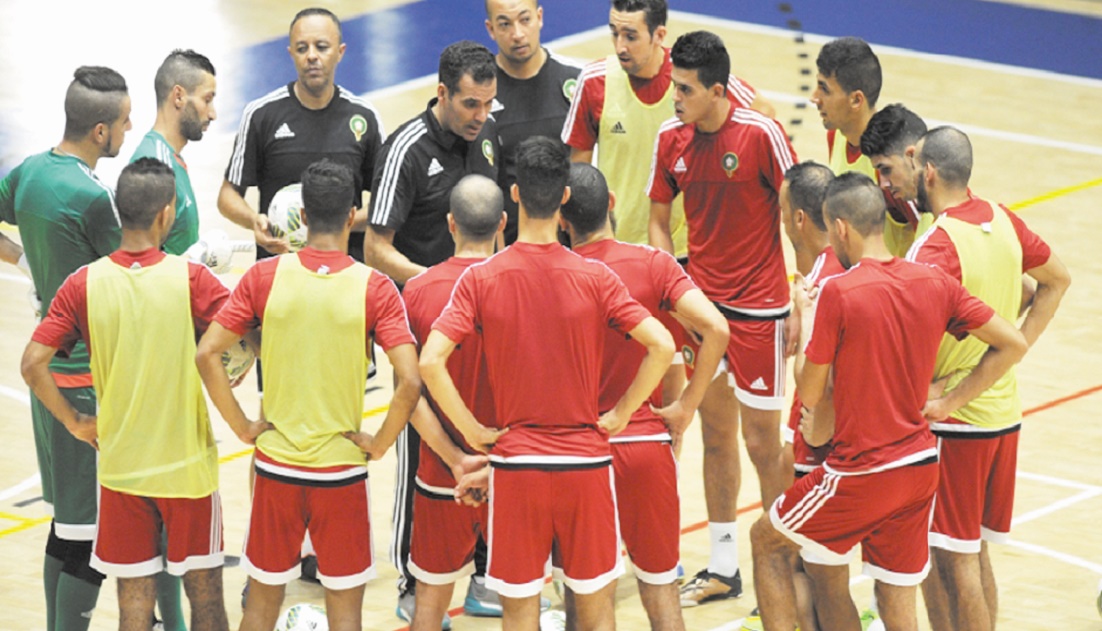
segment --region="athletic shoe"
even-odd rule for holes
[[[732,598],[736,598],[742,595],[742,582],[739,570],[732,578],[712,573],[705,568],[698,573],[680,589],[680,601],[683,608],[692,607],[712,601]]]
[[[311,554],[302,558],[300,564],[300,579],[304,581],[313,583],[320,584],[317,574],[318,569],[316,556]]]
[[[1098,594],[1096,604],[1100,617],[1102,617],[1102,580],[1100,580],[1098,590]]]
[[[743,620],[741,627],[742,631],[764,631],[764,627],[761,620],[760,616],[756,615],[750,615]]]
[[[876,612],[870,609],[868,609],[861,613],[860,619],[862,631],[886,631],[883,623]]]
[[[241,607],[243,612],[245,611],[249,590],[249,580],[250,579],[246,578],[245,584],[242,590],[241,597]]]
[[[396,609],[396,616],[404,622],[408,623],[412,623],[415,610],[415,596],[413,590],[404,592],[400,592]],[[450,631],[452,628],[452,622],[450,616],[445,612],[441,627],[442,631]]]
[[[539,618],[539,627],[540,631],[565,631],[566,627],[566,617],[564,612],[560,610],[548,610],[541,614]]]
[[[467,594],[464,603],[464,610],[466,614],[476,617],[501,617],[503,611],[499,595],[497,592],[487,587],[484,582],[477,581],[472,578],[469,583]],[[540,597],[540,612],[550,609],[551,604],[549,599]]]

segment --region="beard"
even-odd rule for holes
[[[917,182],[916,193],[916,205],[921,213],[927,213],[931,212],[930,209],[927,190],[923,180],[920,177]]]
[[[181,134],[187,141],[198,141],[202,139],[204,132],[204,125],[200,118],[198,111],[192,103],[188,102],[181,116],[179,125]]]

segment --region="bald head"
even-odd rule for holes
[[[855,172],[847,172],[831,181],[827,188],[824,204],[824,212],[829,220],[841,219],[850,225],[857,233],[863,237],[882,232],[885,214],[887,209],[883,191],[866,175]]]
[[[972,147],[968,136],[954,127],[942,126],[931,130],[924,135],[916,146],[915,159],[920,169],[925,170],[927,164],[932,164],[942,182],[950,187],[959,188],[968,187],[973,163]]]
[[[561,209],[561,215],[573,228],[579,236],[591,234],[603,227],[608,219],[610,198],[606,179],[598,169],[588,163],[571,163],[568,184],[571,190],[571,196]]]
[[[464,177],[455,185],[450,195],[450,211],[462,236],[475,241],[483,241],[492,238],[496,233],[501,221],[504,205],[502,192],[494,181],[482,175],[472,174]]]

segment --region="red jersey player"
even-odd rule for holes
[[[705,444],[705,491],[712,551],[708,567],[682,588],[683,607],[741,594],[737,552],[736,503],[739,488],[738,427],[741,416],[747,450],[757,470],[764,505],[768,505],[785,487],[785,473],[781,466],[780,411],[785,403],[785,320],[789,314],[789,292],[781,243],[778,194],[785,172],[796,160],[782,126],[754,111],[734,106],[724,97],[730,62],[724,43],[715,34],[699,31],[679,37],[672,50],[675,117],[664,124],[656,142],[648,193],[651,199],[650,230],[651,244],[671,252],[670,205],[679,194],[684,198],[689,248],[688,274],[728,319],[731,333],[725,371],[709,390],[701,410]]]
[[[611,439],[616,493],[622,536],[634,566],[641,599],[653,630],[684,630],[676,578],[679,559],[680,517],[677,483],[677,467],[670,439],[677,444],[692,418],[725,351],[729,334],[725,319],[694,284],[671,255],[651,247],[620,242],[614,239],[610,217],[610,193],[602,173],[588,164],[572,164],[569,182],[572,197],[561,207],[563,227],[568,232],[573,250],[579,255],[606,263],[621,279],[632,296],[669,327],[681,327],[670,315],[682,320],[702,342],[696,362],[698,368],[688,386],[670,406],[663,410],[662,391],[656,391],[633,415],[627,428]],[[600,410],[610,409],[627,388],[643,357],[642,347],[609,330],[603,361]],[[567,613],[570,617],[571,601],[567,599]]]
[[[848,595],[849,563],[860,543],[867,573],[875,579],[881,618],[887,628],[916,628],[915,589],[929,569],[927,531],[938,476],[936,443],[924,414],[951,412],[982,392],[1021,358],[1026,349],[1025,339],[1013,326],[939,270],[893,258],[883,241],[884,207],[882,191],[865,175],[848,172],[832,181],[824,204],[831,242],[846,272],[821,282],[816,303],[811,303],[805,290],[796,291],[807,350],[797,355],[796,380],[803,403],[813,408],[822,400],[832,371],[834,416],[818,415],[803,431],[812,445],[832,437],[833,447],[825,462],[782,494],[750,531],[754,548],[755,586],[766,630],[792,629],[796,622],[791,571],[797,549],[823,593],[846,594],[843,598],[817,600],[815,604],[822,629],[857,628],[857,611]],[[946,332],[961,337],[970,333],[992,347],[974,371],[942,399],[927,400],[938,346]]]
[[[569,162],[558,142],[541,136],[522,141],[517,150],[517,182],[511,190],[520,207],[518,242],[483,263],[471,266],[460,278],[450,300],[421,351],[421,371],[431,395],[472,446],[483,449],[496,442],[490,453],[490,562],[487,583],[502,596],[504,628],[532,628],[538,614],[546,561],[554,546],[568,586],[575,592],[579,629],[611,628],[613,624],[612,592],[622,571],[608,436],[620,431],[659,383],[673,356],[672,339],[661,323],[629,295],[621,282],[607,267],[566,250],[557,242],[558,210],[570,193],[566,190]],[[445,366],[456,346],[473,335],[481,336],[497,419],[504,434],[482,426],[464,402]],[[635,380],[613,408],[599,415],[600,368],[606,329],[612,326],[648,348]]]

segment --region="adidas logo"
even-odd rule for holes
[[[434,156],[428,168],[427,172],[427,176],[431,177],[440,173],[445,170]]]
[[[626,131],[621,122],[617,121],[612,128],[611,132],[615,134],[626,134]]]
[[[290,129],[287,123],[283,123],[276,131],[274,134],[275,139],[291,138],[295,137],[295,133]]]
[[[766,390],[767,388],[762,378],[760,376],[751,383],[750,388],[754,390]]]
[[[725,534],[719,538],[719,543],[729,543],[733,542],[733,537],[729,534]]]
[[[687,171],[687,167],[683,159],[679,157],[674,167],[674,173],[684,173]]]

